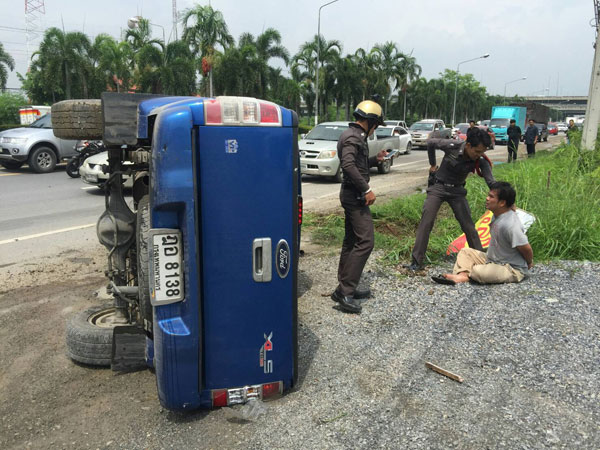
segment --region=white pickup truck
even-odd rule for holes
[[[349,126],[349,122],[325,122],[314,127],[299,143],[301,171],[302,175],[322,176],[331,177],[338,182],[342,182],[342,173],[337,152],[337,143],[341,135]],[[405,153],[410,153],[411,143],[409,134],[400,135],[395,129],[400,127],[381,127],[368,139],[369,157],[375,156],[382,150],[398,150]],[[382,174],[388,173],[393,163],[394,156],[378,164],[378,172]]]

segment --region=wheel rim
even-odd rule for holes
[[[113,307],[98,311],[94,313],[88,317],[88,322],[93,325],[100,328],[113,328],[120,325],[127,324],[127,322],[123,317],[118,317],[116,313],[116,309]]]
[[[53,159],[49,152],[45,151],[46,152],[40,152],[38,155],[36,160],[39,167],[46,169],[51,167]]]

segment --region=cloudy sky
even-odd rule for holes
[[[492,94],[502,94],[506,86],[507,95],[587,95],[593,58],[594,29],[591,25],[594,18],[594,0],[505,0],[494,2],[478,0],[339,0],[321,10],[321,32],[327,40],[336,39],[342,42],[344,54],[352,53],[359,47],[367,49],[378,43],[394,41],[403,52],[413,52],[427,79],[435,77],[446,68],[455,69],[460,62],[488,53],[490,57],[460,65],[460,73],[472,73]],[[45,14],[41,19],[42,28],[54,26],[70,31],[83,31],[93,37],[103,32],[119,37],[131,16],[140,15],[163,27],[167,37],[172,36],[172,0],[167,0],[45,0]],[[243,31],[258,34],[268,27],[276,28],[282,35],[283,43],[293,55],[302,43],[316,35],[319,9],[328,0],[211,0],[211,5],[223,13],[231,34],[237,39]],[[16,69],[9,78],[8,88],[20,88],[15,72],[25,73],[27,67],[24,0],[0,0],[0,41],[16,61]],[[196,3],[208,5],[208,1],[177,0],[177,10],[182,11]],[[162,37],[161,27],[153,26],[154,37]],[[523,77],[527,80],[505,84]]]

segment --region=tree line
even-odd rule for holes
[[[376,45],[370,50],[360,49],[344,56],[342,42],[317,36],[301,45],[297,53],[293,55],[281,44],[281,33],[272,27],[256,36],[244,32],[237,41],[231,36],[222,13],[209,6],[196,5],[186,11],[182,18],[183,32],[181,39],[170,42],[152,38],[152,28],[148,19],[140,18],[135,28],[127,30],[120,41],[107,34],[100,34],[93,39],[81,32],[66,32],[56,28],[47,28],[38,50],[33,54],[28,72],[18,77],[31,102],[35,104],[50,104],[64,99],[79,98],[98,98],[103,91],[151,93],[173,95],[235,95],[263,98],[305,114],[307,118],[313,117],[317,108],[320,121],[351,117],[352,108],[361,100],[375,98],[382,104],[386,117],[413,121],[427,117],[443,118],[448,124],[451,120],[455,86],[458,80],[456,108],[457,123],[472,118],[479,119],[488,118],[492,106],[502,101],[502,97],[489,95],[484,87],[469,74],[457,75],[455,71],[446,70],[437,78],[427,80],[421,76],[422,70],[415,57],[400,51],[397,44],[391,41]],[[8,70],[14,70],[14,62],[0,44],[0,87],[5,88]],[[317,60],[320,60],[318,83],[316,87]],[[277,59],[285,69],[271,65]],[[315,104],[318,90],[319,105]]]

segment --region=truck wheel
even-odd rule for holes
[[[0,165],[7,169],[11,170],[15,170],[21,168],[24,164],[24,162],[16,161],[2,161],[1,163],[0,161]]]
[[[342,183],[343,181],[343,172],[340,165],[337,171],[335,176],[333,177],[334,181],[338,183]]]
[[[407,145],[405,154],[407,154],[405,155],[411,154],[412,146],[411,142],[408,142]]]
[[[57,157],[53,150],[47,146],[43,145],[34,149],[31,153],[29,157],[29,165],[35,172],[40,173],[48,173],[53,171],[56,165],[57,161]]]
[[[86,99],[82,100],[67,100],[56,103],[52,105],[51,116],[54,135],[63,139],[83,139],[98,140],[102,139],[103,127],[101,104],[101,100],[95,99]]]
[[[386,174],[390,172],[391,164],[391,160],[387,159],[382,162],[378,164],[377,169],[378,167],[378,173],[382,174]]]
[[[141,323],[147,334],[152,338],[153,328],[153,312],[150,300],[149,277],[149,257],[148,242],[149,238],[148,234],[150,227],[150,215],[149,198],[147,194],[140,199],[138,205],[136,227],[137,253],[137,265],[138,295]]]
[[[79,170],[79,158],[71,158],[67,164],[66,168],[66,172],[69,177],[74,178],[78,178],[80,177]]]
[[[111,366],[113,327],[125,324],[116,320],[114,306],[110,305],[103,306],[95,306],[77,314],[67,323],[66,333],[67,355],[75,361],[80,363],[97,366]]]

